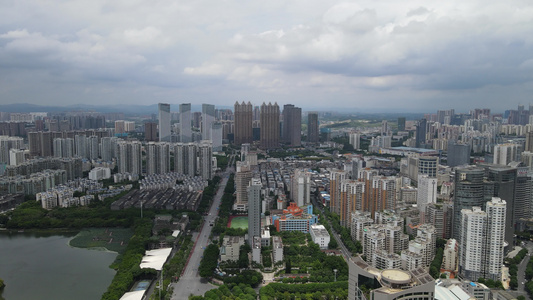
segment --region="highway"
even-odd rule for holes
[[[203,295],[205,292],[218,287],[211,284],[206,280],[201,278],[198,273],[198,269],[205,248],[210,242],[209,238],[213,227],[209,225],[214,222],[218,215],[218,208],[220,205],[222,196],[230,174],[234,172],[234,167],[228,167],[222,176],[222,180],[215,196],[211,207],[207,216],[204,216],[204,223],[199,233],[193,233],[193,239],[195,243],[188,261],[178,282],[174,283],[173,284],[174,291],[171,299],[176,300],[187,300],[191,294],[196,295]],[[230,166],[233,159],[233,155],[229,165]]]

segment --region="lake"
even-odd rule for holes
[[[115,274],[114,270],[108,267],[116,259],[117,253],[69,247],[68,242],[76,233],[69,234],[13,233],[0,232],[0,276],[4,281],[6,286],[0,297],[6,300],[47,299],[68,299],[91,300],[100,299],[102,295],[110,284]]]

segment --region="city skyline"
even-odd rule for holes
[[[350,3],[317,1],[310,3],[276,1],[243,5],[239,2],[145,3],[82,1],[74,3],[52,1],[45,6],[34,0],[0,4],[0,62],[4,66],[0,72],[0,104],[25,103],[59,105],[82,104],[121,104],[190,103],[195,106],[204,103],[230,107],[236,101],[291,103],[304,109],[350,109],[364,111],[406,111],[421,112],[452,107],[462,111],[476,107],[490,107],[496,112],[521,104],[528,105],[533,87],[532,27],[533,13],[526,0],[505,4],[496,1],[442,2],[416,1],[400,2],[395,1]]]

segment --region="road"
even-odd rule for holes
[[[526,279],[525,278],[525,271],[528,263],[533,253],[533,242],[527,241],[524,247],[528,250],[528,253],[520,263],[518,266],[517,277],[518,284],[517,291],[520,292],[526,293],[525,288]],[[527,297],[527,294],[522,294]]]
[[[351,257],[351,253],[346,247],[341,238],[335,231],[329,219],[326,216],[326,219],[331,229],[331,234],[332,232],[333,236],[337,242],[341,249],[341,251],[346,261],[348,261]],[[318,204],[318,201],[316,196],[311,196],[314,207],[318,208],[321,212],[321,214],[325,215],[324,210],[322,206]]]
[[[198,269],[205,248],[210,242],[209,238],[211,233],[212,227],[209,225],[214,222],[217,217],[220,204],[229,176],[230,173],[234,172],[233,167],[228,167],[223,174],[222,179],[208,214],[204,219],[204,224],[199,233],[195,233],[193,236],[193,240],[195,240],[195,244],[183,273],[178,282],[173,284],[174,291],[171,299],[176,300],[188,299],[190,294],[199,295],[203,295],[205,292],[218,287],[211,284],[206,280],[201,278],[198,273]]]

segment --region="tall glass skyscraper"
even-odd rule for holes
[[[159,141],[170,141],[171,132],[170,125],[170,104],[164,103],[159,103],[158,105],[159,119]]]

